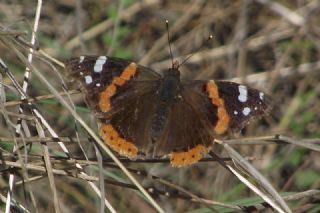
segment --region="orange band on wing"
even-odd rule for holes
[[[133,142],[128,141],[121,137],[117,131],[115,130],[111,124],[102,124],[100,128],[100,134],[105,143],[109,145],[110,147],[121,155],[125,156],[132,159],[137,157],[138,148],[132,143]]]
[[[204,155],[208,153],[209,149],[203,145],[197,145],[197,146],[185,152],[173,152],[170,154],[170,158],[171,164],[173,167],[178,167],[187,166],[195,163],[199,161]]]
[[[206,88],[210,98],[213,105],[217,106],[217,112],[218,120],[214,128],[215,133],[217,134],[221,134],[225,133],[228,128],[229,124],[230,118],[227,112],[225,107],[224,100],[219,97],[219,94],[217,86],[214,81],[209,81],[207,84]]]
[[[137,65],[136,64],[132,62],[124,69],[120,76],[114,77],[110,85],[107,86],[105,90],[100,93],[99,102],[99,107],[102,112],[106,112],[110,110],[111,106],[111,97],[115,95],[117,88],[117,87],[121,86],[126,83],[125,82],[130,80],[136,73],[137,69]]]

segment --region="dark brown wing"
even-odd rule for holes
[[[171,107],[171,114],[168,120],[168,126],[164,132],[162,140],[158,143],[156,147],[160,153],[171,153],[171,164],[174,166],[184,166],[192,164],[200,160],[208,150],[210,143],[214,137],[225,133],[229,130],[239,130],[252,119],[260,117],[266,114],[271,107],[271,102],[270,98],[260,91],[232,82],[216,81],[183,81],[180,86],[181,96]]]
[[[155,95],[158,85],[157,81],[148,87],[148,91],[144,90],[144,93],[139,95],[135,95],[129,92],[125,92],[121,93],[114,99],[115,105],[115,110],[112,110],[112,116],[107,120],[102,119],[99,121],[103,124],[107,124],[112,125],[115,131],[117,131],[120,137],[131,143],[135,145],[136,151],[140,153],[147,154],[149,147],[152,142],[150,136],[150,129],[153,116],[157,101],[157,96]],[[129,88],[135,90],[134,87],[138,86],[139,87],[141,83],[136,83]],[[114,149],[120,153],[122,152],[116,149]],[[124,154],[129,157],[131,157],[130,155]]]
[[[160,81],[161,76],[152,70],[147,68],[125,60],[104,56],[82,56],[66,62],[66,70],[71,77],[79,82],[86,98],[87,103],[92,112],[94,112],[99,121],[100,130],[100,134],[106,143],[119,153],[128,157],[134,158],[147,141],[143,139],[146,131],[146,121],[148,116],[150,116],[149,106],[153,103],[154,93]]]
[[[155,153],[161,156],[169,153],[171,160],[171,164],[178,167],[185,166],[198,162],[208,151],[210,145],[214,138],[214,136],[210,119],[213,119],[209,116],[216,117],[217,107],[213,106],[207,107],[210,103],[207,97],[203,98],[200,94],[188,88],[184,88],[185,84],[181,86],[181,95],[170,107],[170,112],[167,118],[166,126],[163,131],[160,140],[154,145]]]
[[[181,85],[181,96],[176,99],[175,102],[170,105],[166,123],[166,127],[163,131],[162,137],[155,146],[155,148],[160,155],[167,154],[173,152],[180,152],[189,150],[200,144],[207,146],[210,144],[213,139],[212,124],[211,120],[216,117],[217,107],[213,106],[209,106],[210,102],[208,98],[203,96],[190,88],[186,88],[186,85]]]

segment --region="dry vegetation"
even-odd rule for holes
[[[1,172],[0,185],[1,211],[5,211],[9,188],[9,180],[14,180],[11,212],[99,212],[101,208],[101,197],[106,199],[105,211],[132,212],[157,212],[156,208],[138,191],[136,187],[101,148],[103,159],[97,153],[90,136],[60,101],[58,96],[38,77],[38,70],[68,102],[72,99],[76,110],[89,126],[96,132],[95,123],[82,98],[75,86],[67,83],[62,65],[48,58],[46,54],[59,61],[84,54],[110,55],[133,60],[157,70],[165,69],[171,66],[165,23],[166,18],[170,23],[170,31],[174,59],[183,60],[189,53],[196,53],[181,69],[183,77],[187,79],[232,79],[262,90],[271,95],[274,101],[274,107],[269,116],[252,123],[239,134],[224,138],[227,145],[217,145],[215,152],[221,159],[220,165],[209,156],[205,161],[188,168],[172,168],[166,160],[158,162],[157,160],[129,162],[124,159],[124,165],[144,188],[148,190],[161,209],[167,212],[200,212],[269,211],[273,209],[246,186],[224,166],[228,165],[240,172],[257,186],[268,191],[268,187],[262,185],[256,173],[251,173],[230,158],[236,158],[230,147],[234,149],[258,169],[284,199],[293,212],[320,212],[320,206],[320,54],[320,2],[316,0],[294,1],[285,0],[189,1],[142,0],[102,1],[76,0],[44,1],[40,11],[41,15],[36,33],[35,52],[32,63],[28,65],[27,60],[37,6],[35,1],[10,0],[0,2],[0,57],[9,69],[11,76],[1,67],[1,84],[0,91],[1,111],[0,152]],[[21,105],[20,98],[23,93],[18,87],[23,84],[26,65],[30,68],[32,73],[27,82],[27,99]],[[200,51],[210,33],[214,36],[213,41]],[[62,141],[70,154],[65,153],[57,142]],[[65,81],[68,85],[70,96],[65,95]],[[95,185],[97,191],[104,191],[100,198],[94,190]],[[247,173],[256,178],[248,178]],[[19,113],[20,106],[23,110]]]

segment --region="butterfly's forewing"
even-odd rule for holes
[[[204,81],[187,81],[182,84],[185,91],[191,90],[196,92],[201,95],[203,100],[207,99],[207,102],[200,107],[207,108],[207,110],[216,108],[216,113],[206,114],[211,123],[215,135],[221,135],[228,131],[237,131],[244,127],[251,119],[258,118],[268,113],[271,107],[271,99],[266,95],[264,93],[252,88],[232,82],[224,81]],[[190,104],[194,103],[192,100]]]
[[[79,56],[81,57],[72,59],[66,62],[66,68],[68,75],[68,77],[76,80],[80,82],[82,91],[85,93],[87,103],[92,111],[99,117],[105,117],[112,112],[112,110],[116,108],[114,104],[113,100],[116,96],[118,100],[124,100],[129,103],[131,103],[129,99],[141,94],[149,92],[148,86],[154,84],[151,82],[159,80],[160,75],[149,69],[126,60],[104,56]],[[109,90],[106,92],[110,95],[105,94],[110,100],[110,109],[102,110],[98,103],[101,101],[101,93],[105,91],[109,86]],[[136,82],[146,82],[137,85]],[[124,102],[119,101],[115,103],[122,103]],[[125,74],[126,68],[128,72]]]
[[[270,97],[264,93],[258,90],[242,85],[233,82],[221,81],[215,81],[218,88],[220,96],[224,101],[228,114],[230,117],[230,130],[238,130],[243,128],[250,120],[259,118],[267,114],[270,110],[272,106],[272,102]]]

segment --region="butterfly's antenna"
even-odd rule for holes
[[[188,56],[180,63],[179,67],[188,61],[195,53],[200,51],[201,50],[205,47],[205,45],[201,45],[198,49]],[[210,41],[212,38],[213,40],[213,35],[210,35],[206,41],[204,42],[206,43]]]
[[[172,52],[170,39],[169,32],[169,22],[170,21],[166,20],[166,24],[167,34],[168,41],[170,52],[170,54],[172,62],[172,67],[174,63],[173,55]]]

